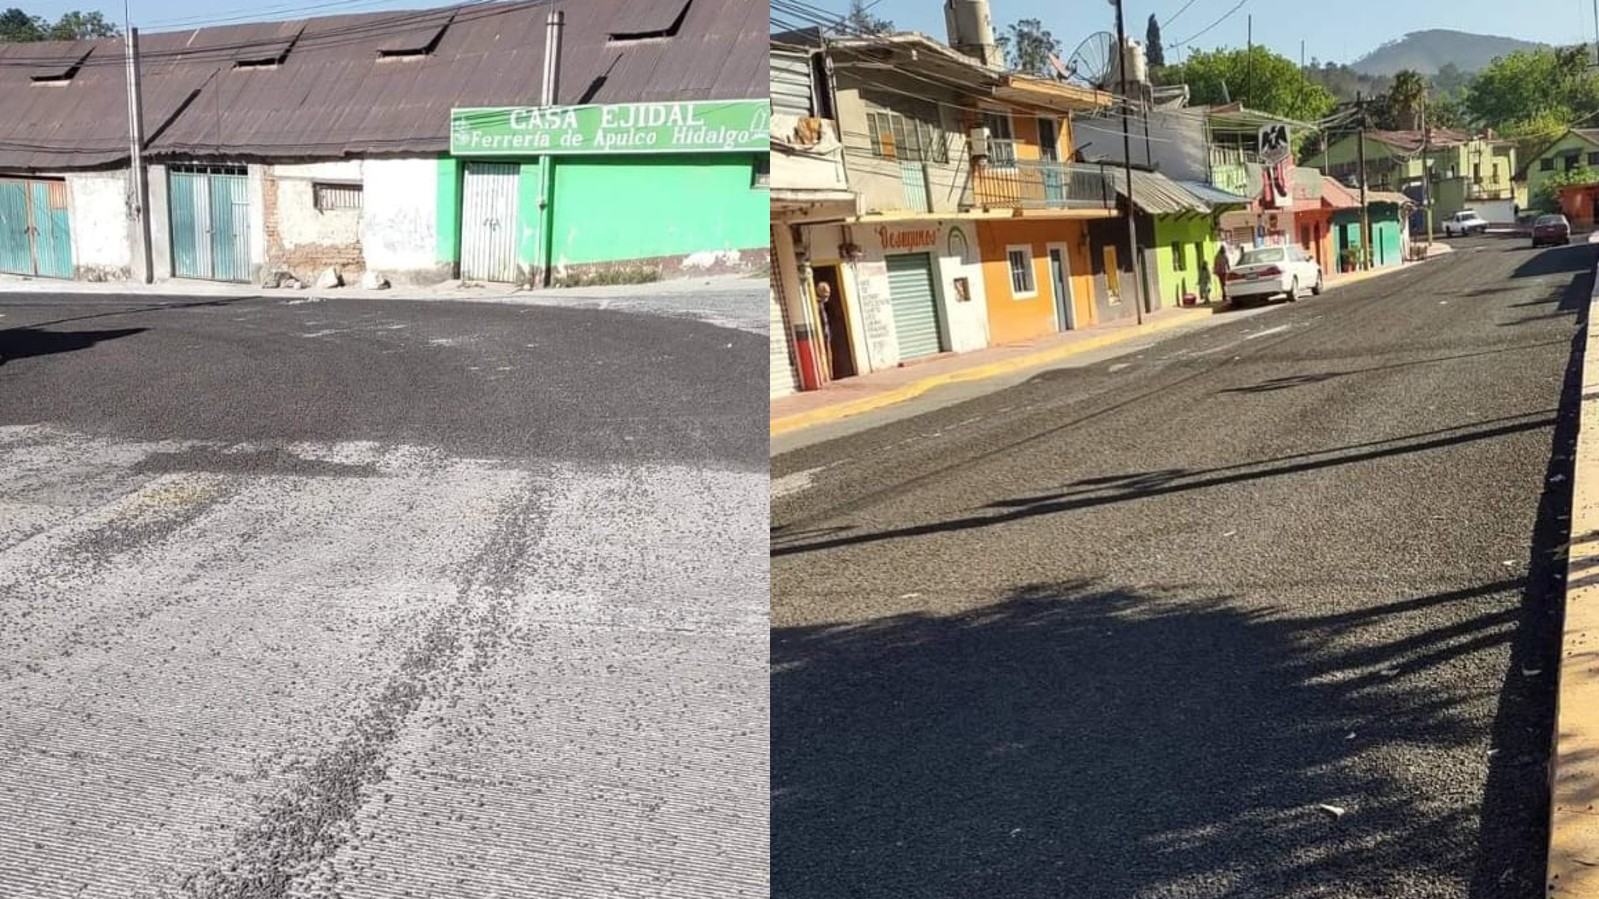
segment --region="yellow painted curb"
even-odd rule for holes
[[[1011,359],[928,377],[873,396],[771,420],[769,436],[779,436],[814,426],[862,414],[909,400],[939,386],[991,378],[1034,366],[1056,361],[1205,319],[1181,314],[1140,327],[1132,326],[1066,346]],[[1350,284],[1403,270],[1407,266],[1397,265],[1360,273],[1325,284],[1324,292]]]
[[[1599,576],[1599,442],[1585,438],[1586,426],[1599,415],[1599,350],[1593,341],[1593,314],[1599,295],[1591,297],[1582,372],[1582,389],[1573,480],[1569,546],[1566,570],[1563,628],[1557,683],[1557,702],[1550,773],[1550,841],[1546,873],[1547,897],[1599,897]]]
[[[1063,359],[1205,319],[1174,316],[1141,327],[1133,326],[1068,345],[1015,358],[931,376],[873,396],[772,420],[770,426],[770,436],[779,436],[812,426],[861,414],[909,400],[937,387],[957,383],[987,379],[1030,367]]]

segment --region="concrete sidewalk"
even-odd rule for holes
[[[723,275],[629,284],[531,290],[508,284],[450,281],[436,286],[401,286],[380,290],[346,287],[330,289],[265,289],[258,285],[178,279],[163,280],[149,285],[126,281],[92,282],[0,275],[0,301],[28,295],[60,295],[117,297],[274,298],[289,302],[318,302],[331,299],[436,302],[466,302],[571,307],[686,317],[729,328],[762,333],[769,331],[769,318],[761,288],[767,285],[764,273],[749,275]]]
[[[799,393],[771,400],[770,434],[775,437],[902,403],[942,386],[992,378],[1157,335],[1169,336],[1228,321],[1232,306],[1172,307],[1147,315],[1141,327],[1130,319],[1100,325],[1090,329],[1057,333],[1020,343],[997,346],[960,354],[944,354],[928,360],[834,382],[820,390]],[[1419,263],[1410,264],[1336,276],[1327,280],[1325,290],[1331,292],[1341,287],[1400,271]]]

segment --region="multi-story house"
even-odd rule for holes
[[[1490,222],[1514,222],[1520,204],[1513,180],[1516,174],[1516,150],[1513,142],[1496,139],[1492,133],[1473,135],[1447,129],[1433,128],[1425,141],[1421,131],[1366,131],[1365,136],[1365,176],[1368,189],[1406,192],[1419,198],[1424,171],[1428,172],[1428,197],[1435,221],[1466,208],[1472,208]],[[1347,184],[1360,183],[1360,136],[1353,133],[1329,143],[1324,152],[1306,162]]]
[[[774,88],[772,185],[774,306],[783,317],[773,351],[774,395],[947,352],[962,352],[1100,321],[1095,298],[1118,283],[1115,257],[1093,258],[1086,223],[1116,216],[1115,188],[1098,166],[1073,163],[1070,116],[1111,103],[1104,93],[1002,71],[990,35],[957,44],[964,53],[919,34],[901,33],[820,41],[803,34],[774,35],[774,86],[784,68],[784,86]]]

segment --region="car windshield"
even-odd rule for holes
[[[1249,265],[1280,262],[1284,261],[1285,251],[1281,248],[1263,248],[1249,250],[1243,253],[1240,259],[1239,265]]]
[[[1540,217],[1535,223],[1536,226],[1551,226],[1558,225],[1563,223],[1563,218],[1558,216],[1549,215]]]

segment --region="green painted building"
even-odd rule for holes
[[[1513,220],[1517,197],[1514,181],[1517,171],[1514,143],[1445,129],[1432,129],[1425,153],[1432,179],[1430,194],[1435,222],[1466,208],[1478,209],[1489,221]],[[1367,188],[1397,192],[1420,184],[1423,174],[1423,139],[1420,131],[1368,131],[1365,135],[1365,169]],[[1302,165],[1318,169],[1346,184],[1360,183],[1360,135],[1350,135],[1333,142],[1322,152],[1305,160]]]
[[[457,261],[461,278],[535,285],[627,280],[695,273],[749,270],[765,264],[768,250],[768,196],[765,186],[769,145],[769,105],[765,98],[569,107],[458,109],[452,112],[451,155],[440,166],[438,192],[439,261]]]
[[[1553,176],[1585,167],[1599,171],[1599,129],[1571,129],[1539,151],[1527,161],[1524,173],[1528,199],[1536,198],[1547,180]]]

